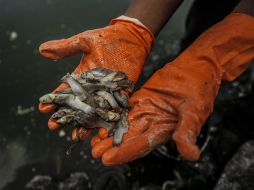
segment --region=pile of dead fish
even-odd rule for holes
[[[67,83],[70,87],[60,92],[57,92],[44,95],[38,100],[42,103],[53,103],[59,105],[58,110],[51,116],[58,124],[63,125],[82,126],[81,132],[77,134],[77,137],[67,153],[68,155],[75,144],[80,141],[80,136],[89,129],[94,128],[103,128],[107,129],[109,135],[113,135],[113,145],[118,145],[121,143],[123,135],[127,132],[129,126],[127,121],[129,104],[128,103],[128,98],[127,94],[132,92],[134,85],[129,79],[128,81],[126,74],[122,72],[115,72],[111,70],[103,68],[95,68],[82,73],[78,75],[72,74],[68,74],[61,79],[61,81]]]

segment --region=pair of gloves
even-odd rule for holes
[[[214,100],[217,94],[222,81],[232,81],[244,72],[254,57],[254,17],[240,13],[231,13],[224,20],[207,30],[191,45],[174,60],[166,65],[155,73],[146,83],[143,87],[132,95],[129,100],[131,107],[128,118],[130,126],[129,132],[124,135],[122,144],[118,147],[112,147],[112,137],[108,137],[102,129],[91,139],[92,153],[93,157],[97,158],[101,158],[103,163],[108,166],[126,163],[145,155],[160,145],[165,143],[169,140],[175,141],[179,153],[185,158],[189,160],[197,160],[200,155],[200,150],[196,143],[196,139],[204,123],[209,115],[213,110]],[[50,41],[45,43],[40,46],[40,53],[45,57],[55,60],[81,53],[84,54],[79,65],[73,73],[79,73],[97,67],[103,67],[118,71],[125,72],[130,80],[136,82],[141,72],[146,59],[153,46],[154,38],[151,32],[144,25],[120,18],[112,21],[108,27],[84,32],[67,39]],[[57,106],[50,104],[40,104],[39,108],[41,112],[49,112],[54,110]],[[49,119],[49,128],[53,130],[60,126],[54,121]],[[67,84],[62,84],[55,90],[60,91],[66,88]],[[91,131],[84,135],[84,140]],[[75,128],[72,136],[75,136],[76,130]]]

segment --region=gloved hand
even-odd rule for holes
[[[214,101],[220,87],[221,81],[232,81],[242,73],[254,58],[254,18],[248,15],[237,13],[232,13],[222,21],[205,32],[186,50],[175,60],[155,73],[145,85],[130,98],[132,109],[129,114],[129,123],[131,127],[128,132],[124,137],[122,144],[118,147],[112,147],[112,138],[102,138],[98,135],[94,137],[91,142],[92,148],[92,155],[96,158],[102,158],[104,165],[113,165],[125,163],[131,161],[147,154],[155,148],[171,139],[175,141],[179,153],[188,160],[197,160],[200,155],[200,150],[196,143],[196,139],[200,132],[202,126],[213,109]]]
[[[41,54],[45,57],[55,60],[81,53],[85,54],[84,55],[74,73],[80,73],[93,68],[99,67],[108,68],[115,71],[121,71],[126,73],[130,81],[136,82],[140,74],[146,59],[153,45],[154,37],[152,33],[143,25],[124,18],[120,17],[111,21],[110,25],[104,28],[86,31],[67,39],[55,40],[47,42],[41,45],[39,49]],[[56,105],[50,104],[43,104],[39,103],[39,110],[44,113],[53,111],[56,107]],[[51,118],[48,123],[50,129],[53,130],[60,126],[53,120]],[[61,91],[68,86],[64,83],[54,90],[56,91]]]

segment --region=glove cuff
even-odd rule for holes
[[[122,15],[118,17],[114,20],[121,20],[130,21],[144,28],[145,28],[150,31],[142,22],[135,18],[130,17],[128,16]]]
[[[121,24],[119,25],[124,25],[129,28],[132,28],[136,35],[137,34],[138,34],[138,38],[144,42],[142,43],[146,46],[145,47],[148,55],[150,53],[155,42],[155,38],[152,32],[143,24],[137,19],[122,15],[123,16],[117,17],[119,18],[112,19],[109,25],[116,25]]]

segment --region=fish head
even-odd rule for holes
[[[74,112],[73,110],[65,107],[61,107],[60,109],[51,116],[51,118],[55,119],[60,118],[68,114],[70,114]]]
[[[74,96],[70,94],[47,94],[43,96],[38,100],[42,103],[58,103],[60,104],[65,102],[65,100],[71,96]]]
[[[60,82],[67,82],[67,80],[71,75],[68,73],[60,79]]]
[[[39,101],[42,103],[52,103],[52,96],[51,98],[50,94],[47,94],[39,98]]]
[[[64,116],[65,113],[62,111],[60,110],[56,112],[51,116],[52,119],[56,119]]]
[[[112,70],[105,68],[93,68],[95,69],[91,69],[90,71],[94,76],[99,77],[104,77],[109,74],[113,72]]]
[[[65,103],[65,101],[69,98],[75,96],[71,94],[50,94],[50,95],[52,99],[54,104],[55,103],[61,104]]]
[[[63,125],[67,123],[67,121],[66,117],[62,117],[56,121],[58,124],[62,124]]]
[[[97,76],[97,75],[89,71],[85,72],[81,74],[81,78],[86,80],[88,82],[92,82],[92,83],[96,82],[100,82],[99,81],[101,77],[102,76]]]
[[[113,77],[113,81],[118,81],[123,80],[127,78],[126,74],[123,72],[119,72],[115,73],[115,76]]]

